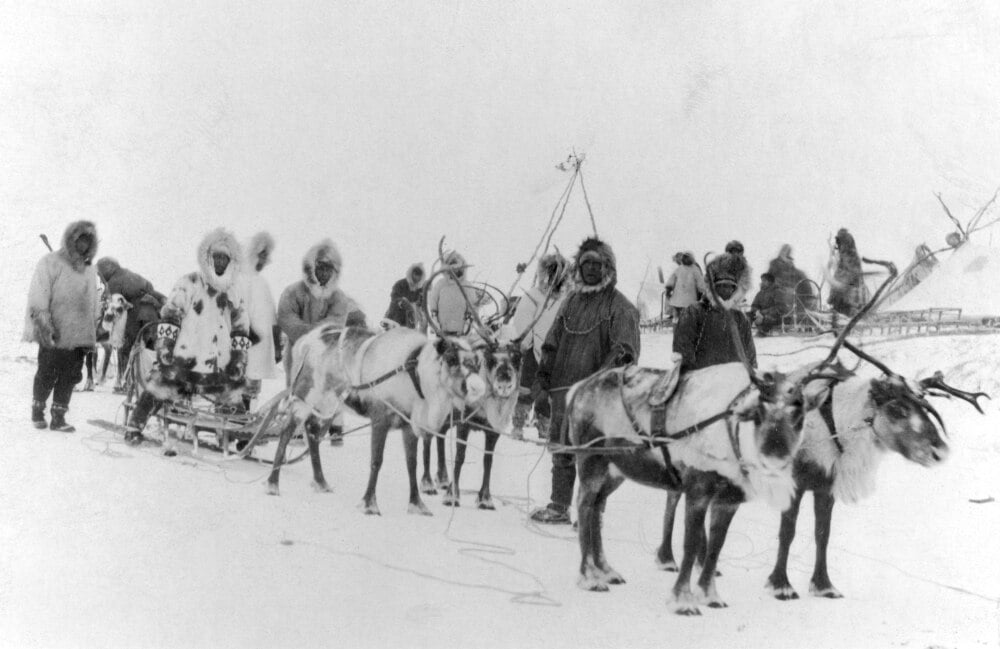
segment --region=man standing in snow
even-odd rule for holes
[[[444,255],[443,266],[450,270],[432,284],[428,291],[427,302],[428,311],[446,335],[464,335],[469,332],[473,317],[472,310],[485,300],[485,291],[476,288],[464,279],[468,265],[462,255],[455,250]]]
[[[581,244],[575,257],[573,275],[575,286],[561,307],[542,347],[542,359],[537,374],[539,387],[550,396],[552,437],[558,435],[560,443],[568,444],[564,422],[566,392],[575,383],[602,369],[623,366],[638,361],[640,349],[639,312],[616,287],[616,259],[611,247],[594,236]],[[553,524],[570,524],[569,507],[571,503],[576,473],[575,458],[572,453],[553,453],[551,497],[548,505],[533,512],[530,519],[540,523]]]
[[[366,327],[366,316],[354,300],[339,288],[339,279],[342,267],[342,257],[331,239],[325,239],[307,251],[302,263],[303,279],[287,287],[280,297],[277,316],[280,329],[288,337],[288,345],[284,355],[286,383],[290,385],[293,360],[292,351],[297,340],[320,323],[332,323],[339,327],[354,326]],[[342,414],[338,413],[330,426],[330,440],[333,445],[341,444],[343,440]]]
[[[695,264],[693,253],[685,251],[676,253],[674,259],[677,266],[665,284],[665,289],[669,304],[672,309],[673,322],[676,323],[682,310],[697,302],[706,291],[705,283],[700,269]]]
[[[60,249],[44,256],[37,265],[31,281],[28,298],[28,321],[25,334],[27,340],[39,343],[37,368],[33,384],[32,422],[37,429],[44,429],[47,424],[44,413],[47,399],[52,394],[50,430],[73,433],[76,429],[65,420],[74,386],[82,379],[82,369],[86,353],[96,345],[96,320],[101,316],[95,269],[91,265],[98,243],[95,224],[87,220],[70,223],[65,231]]]

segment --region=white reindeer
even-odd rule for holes
[[[323,475],[318,449],[319,433],[344,405],[371,419],[371,466],[368,486],[362,501],[365,514],[379,514],[375,491],[388,431],[393,428],[402,429],[410,484],[409,513],[432,514],[420,498],[416,480],[418,438],[437,431],[451,411],[482,399],[486,389],[478,373],[478,358],[468,341],[461,337],[441,337],[434,340],[412,329],[401,327],[378,333],[357,327],[340,328],[332,325],[316,327],[297,342],[293,350],[293,365],[288,406],[293,414],[280,435],[268,484],[268,492],[277,496],[279,473],[288,441],[299,426],[304,425],[312,463],[315,488],[320,491],[331,491]]]

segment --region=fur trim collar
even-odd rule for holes
[[[337,290],[342,267],[342,258],[337,248],[331,239],[327,238],[310,248],[304,257],[302,262],[303,280],[311,295],[320,299],[329,298]],[[325,287],[321,286],[315,274],[315,268],[319,259],[327,260],[334,265],[335,272]]]
[[[236,278],[240,275],[244,264],[242,250],[233,234],[221,228],[219,228],[207,234],[198,247],[197,254],[199,269],[205,280],[209,285],[221,292],[227,291],[234,285]],[[225,252],[230,258],[230,262],[224,273],[220,276],[215,273],[212,257],[212,252]]]
[[[411,265],[406,273],[406,278],[408,286],[411,291],[415,291],[422,288],[426,280],[426,272],[423,264],[418,262]],[[418,271],[421,273],[421,279],[418,281],[414,280],[414,273]]]
[[[260,260],[261,255],[266,253],[267,257],[264,264],[265,268],[271,261],[271,255],[275,246],[275,242],[272,236],[266,231],[262,231],[253,235],[247,245],[245,253],[247,269],[250,273],[257,272],[257,266]]]
[[[616,258],[610,246],[595,236],[583,240],[574,258],[572,277],[575,285],[575,291],[581,293],[594,293],[599,292],[610,286],[616,286]],[[593,252],[598,254],[604,262],[604,278],[596,285],[588,286],[583,283],[580,267],[580,261],[583,255],[589,252]]]
[[[63,234],[61,252],[75,270],[79,271],[90,264],[96,254],[98,244],[96,227],[92,221],[81,220],[70,223]],[[76,242],[83,234],[89,234],[93,242],[87,251],[81,254],[75,247]]]

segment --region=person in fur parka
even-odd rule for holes
[[[247,353],[250,347],[249,322],[239,282],[244,264],[242,250],[232,233],[220,228],[207,234],[197,249],[198,271],[187,274],[178,280],[161,311],[161,320],[157,325],[156,351],[157,362],[127,424],[126,441],[134,445],[142,442],[142,431],[148,418],[164,400],[172,400],[195,393],[218,394],[222,402],[240,402],[245,381]]]
[[[415,307],[419,309],[422,303],[426,274],[423,264],[418,262],[411,265],[403,278],[394,283],[391,290],[389,306],[383,318],[399,325],[413,328],[416,324],[412,310]]]
[[[741,299],[741,276],[749,270],[743,255],[724,253],[714,258],[706,267],[707,284],[712,294],[683,310],[674,331],[673,350],[680,358],[682,373],[718,364],[741,361],[730,331],[728,317],[734,318],[742,345],[750,365],[756,366],[756,351],[748,318],[739,308]]]
[[[854,238],[847,229],[841,228],[836,234],[829,264],[829,270],[831,286],[828,299],[828,303],[833,310],[848,317],[853,316],[865,301],[863,277],[860,256]]]
[[[53,397],[50,429],[63,432],[72,432],[76,429],[64,419],[75,386],[82,378],[82,369],[85,356],[96,344],[96,321],[101,316],[95,269],[91,264],[98,246],[96,226],[91,221],[75,221],[66,228],[59,249],[44,256],[37,264],[29,289],[25,341],[39,343],[38,362],[33,387],[32,422],[36,428],[46,428],[44,412],[49,394]]]
[[[245,250],[246,261],[243,276],[244,285],[242,291],[249,320],[251,346],[248,354],[247,369],[247,389],[243,397],[245,407],[249,410],[251,400],[260,394],[262,379],[273,379],[276,375],[274,366],[281,360],[280,340],[281,332],[277,325],[276,308],[270,285],[260,272],[270,263],[275,244],[273,237],[267,232],[262,231],[255,234],[248,243]]]
[[[564,301],[542,346],[542,357],[537,374],[539,388],[548,394],[551,407],[551,436],[561,435],[560,443],[569,444],[562,422],[565,414],[566,393],[573,384],[602,369],[623,366],[637,361],[640,353],[639,314],[637,308],[616,287],[616,258],[610,246],[596,237],[583,240],[574,259],[573,275],[574,287]],[[552,453],[552,479],[550,504],[533,512],[530,517],[537,522],[551,524],[570,523],[569,510],[576,475],[575,458],[572,453]]]
[[[330,239],[325,239],[309,249],[302,261],[303,279],[287,287],[280,297],[278,308],[278,325],[288,339],[288,345],[284,353],[284,365],[286,376],[286,385],[290,385],[294,345],[299,338],[321,323],[332,323],[339,327],[354,326],[366,327],[366,316],[357,303],[338,287],[343,263],[339,250]],[[339,412],[333,419],[329,428],[331,444],[343,443],[343,416]],[[318,431],[322,435],[328,431]]]

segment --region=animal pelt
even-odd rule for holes
[[[303,279],[312,295],[317,298],[324,299],[328,298],[337,290],[342,267],[342,257],[338,249],[331,239],[326,238],[310,248],[304,257],[302,263]],[[329,262],[334,266],[335,272],[325,286],[321,286],[315,274],[316,264],[321,260]]]
[[[574,257],[572,275],[574,290],[582,293],[597,292],[616,284],[617,277],[616,272],[616,257],[610,245],[596,237],[589,237],[582,242]],[[595,253],[604,264],[603,277],[599,283],[589,287],[583,283],[580,266],[582,259],[588,253]]]

